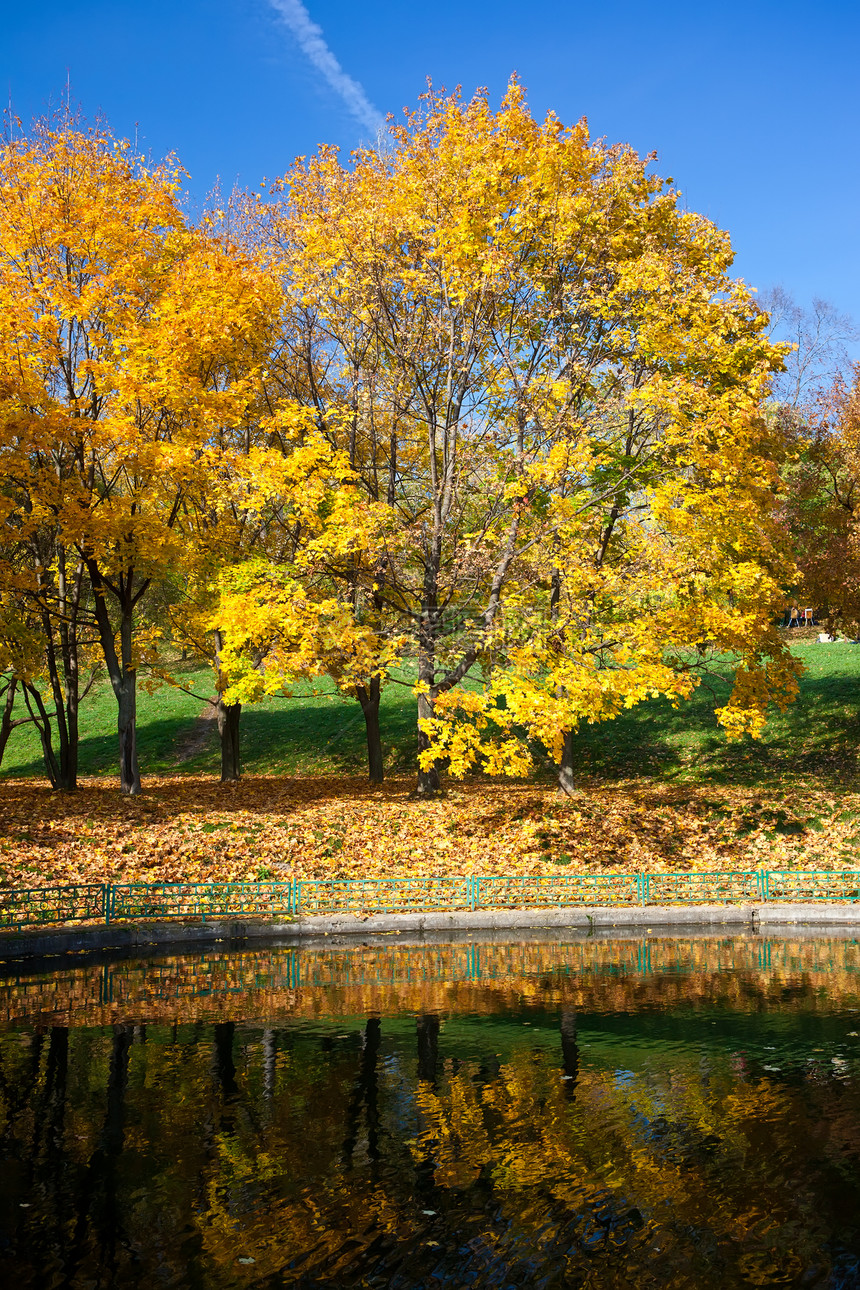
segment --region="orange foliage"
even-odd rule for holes
[[[0,883],[32,887],[56,882],[208,881],[337,877],[350,878],[732,870],[752,868],[856,868],[853,813],[860,811],[860,793],[799,788],[782,796],[780,819],[755,789],[664,785],[638,779],[586,786],[573,800],[564,803],[550,786],[486,781],[458,785],[437,801],[415,800],[412,780],[402,776],[378,787],[359,779],[252,777],[227,787],[204,777],[152,777],[146,799],[119,798],[114,787],[97,779],[86,780],[78,795],[58,795],[31,781],[6,781],[0,806]]]

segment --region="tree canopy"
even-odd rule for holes
[[[794,566],[780,510],[774,434],[762,407],[785,355],[746,286],[732,279],[729,236],[681,205],[677,191],[628,147],[590,140],[586,124],[534,119],[515,80],[500,105],[435,93],[391,130],[389,145],[356,151],[345,163],[327,146],[276,182],[269,199],[240,196],[194,225],[183,211],[178,164],[146,165],[127,145],[69,122],[5,144],[0,157],[0,598],[24,607],[4,655],[8,673],[50,695],[61,746],[75,746],[81,671],[104,667],[117,698],[122,789],[140,790],[135,738],[136,674],[144,662],[170,676],[170,649],[192,650],[211,663],[224,745],[223,778],[237,776],[239,706],[305,677],[328,675],[359,701],[367,722],[370,776],[382,778],[379,691],[415,668],[419,791],[435,792],[441,769],[522,774],[543,754],[570,787],[577,730],[652,696],[688,697],[716,652],[734,661],[735,690],[717,715],[731,737],[761,730],[768,704],[792,699],[797,669],[773,621]],[[74,787],[72,751],[58,783]],[[39,716],[50,744],[50,713]]]

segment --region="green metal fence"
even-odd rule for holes
[[[412,913],[487,909],[565,908],[580,905],[677,905],[860,900],[860,871],[749,871],[739,872],[483,877],[297,880],[286,882],[123,884],[83,884],[0,890],[0,928],[80,922],[104,922],[186,918],[289,917],[331,914]]]
[[[75,884],[22,889],[0,889],[0,927],[62,923],[78,921],[107,921],[109,908],[109,887],[102,884]]]

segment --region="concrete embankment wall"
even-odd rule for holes
[[[809,934],[849,936],[860,934],[860,904],[771,904],[747,905],[588,907],[513,910],[375,914],[366,916],[336,915],[284,919],[222,919],[82,926],[0,932],[0,962],[90,951],[151,951],[153,947],[203,947],[221,943],[268,942],[284,944],[308,943],[331,937],[347,940],[363,940],[378,934],[403,936],[410,939],[460,937],[469,933],[492,934],[525,933],[547,929],[572,938],[655,933],[686,936],[749,933],[777,935],[790,929],[794,935],[803,930]]]

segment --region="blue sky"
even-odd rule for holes
[[[536,115],[552,107],[566,123],[586,115],[594,134],[631,143],[639,152],[658,151],[660,173],[673,175],[687,202],[732,232],[737,274],[761,289],[780,283],[803,304],[818,295],[860,319],[860,6],[856,0],[722,0],[721,4],[670,0],[604,0],[599,4],[562,0],[441,0],[419,5],[403,0],[303,0],[335,59],[382,114],[415,103],[429,75],[437,85],[487,86],[497,101],[512,71],[520,73]],[[349,151],[369,130],[313,64],[270,0],[4,0],[0,25],[0,91],[24,122],[64,96],[68,71],[72,94],[90,118],[102,112],[116,132],[134,138],[157,157],[174,150],[191,173],[191,190],[201,200],[215,183],[254,185],[287,169],[293,158],[329,141]]]

